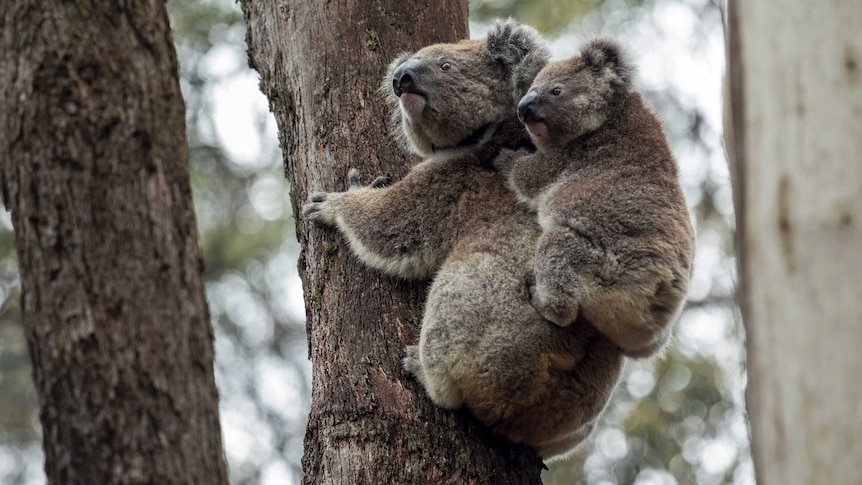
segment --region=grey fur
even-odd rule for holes
[[[546,46],[533,30],[508,22],[493,29],[488,39],[428,46],[408,58],[422,61],[416,80],[427,98],[408,98],[410,114],[400,113],[399,100],[389,88],[389,99],[396,112],[392,117],[412,151],[426,155],[403,179],[385,188],[353,187],[348,192],[315,194],[303,209],[305,219],[338,227],[362,262],[390,274],[406,278],[434,278],[428,296],[418,346],[408,347],[403,368],[417,377],[435,403],[450,410],[466,405],[478,419],[508,439],[533,445],[545,459],[569,454],[590,432],[616,386],[623,359],[620,348],[584,320],[562,329],[543,319],[529,303],[525,281],[532,270],[532,257],[541,231],[532,212],[519,204],[501,175],[489,166],[501,148],[516,149],[529,146],[529,138],[515,117],[512,93],[518,80],[511,74],[519,68],[508,64],[528,61],[534,69],[546,60]],[[527,50],[501,48],[500,39],[514,39]],[[454,65],[446,71],[437,68],[442,59]],[[385,83],[390,86],[395,64],[389,68]],[[485,133],[470,143],[464,143],[478,132]],[[505,54],[494,57],[489,52],[502,50]]]
[[[452,147],[476,129],[503,118],[522,95],[549,57],[549,51],[545,42],[533,28],[508,20],[494,24],[484,40],[467,40],[454,44],[441,44],[429,46],[413,54],[407,53],[399,55],[389,66],[380,88],[390,105],[393,134],[403,149],[427,157],[433,153],[433,147]],[[397,97],[392,95],[392,75],[399,66],[409,59],[421,60],[422,90],[426,92],[427,104],[418,123],[406,116]],[[446,60],[453,68],[443,74],[438,68]],[[462,110],[465,105],[476,110],[467,116]],[[483,99],[484,103],[471,107],[470,102],[475,99]],[[469,63],[469,70],[462,69],[461,63]]]
[[[538,148],[538,153],[504,151],[495,162],[495,166],[509,177],[510,185],[521,201],[537,212],[543,231],[535,255],[535,282],[531,290],[532,304],[544,317],[563,327],[583,316],[634,358],[654,355],[666,345],[687,293],[694,248],[694,235],[688,211],[677,177],[676,165],[657,117],[647,107],[632,86],[633,69],[620,45],[611,39],[596,39],[584,45],[581,54],[567,60],[548,64],[537,76],[520,108],[531,110],[534,122],[526,125]]]

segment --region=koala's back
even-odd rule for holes
[[[582,315],[620,346],[628,357],[654,356],[669,340],[673,324],[682,308],[690,277],[694,246],[694,233],[682,190],[677,180],[677,169],[658,118],[645,105],[639,94],[628,92],[622,95],[606,122],[599,128],[545,155],[568,161],[568,165],[540,197],[538,204],[539,221],[544,231],[536,257],[537,290],[540,310],[552,319],[557,315]]]
[[[559,154],[572,160],[570,167],[564,171],[545,197],[539,208],[542,225],[555,224],[581,229],[591,234],[604,246],[627,243],[630,239],[649,240],[657,244],[664,242],[678,248],[673,252],[673,259],[689,261],[691,257],[693,233],[684,196],[679,185],[677,168],[658,118],[644,103],[639,93],[629,92],[605,126],[577,141]]]
[[[438,365],[445,366],[463,394],[465,403],[474,415],[497,432],[516,442],[525,442],[539,448],[561,439],[586,425],[591,426],[599,416],[617,382],[622,363],[621,349],[583,320],[567,328],[561,328],[543,319],[529,303],[526,281],[532,269],[532,257],[541,231],[534,214],[519,204],[499,174],[488,170],[476,170],[473,191],[467,191],[461,199],[458,223],[463,229],[435,278],[429,293],[422,329],[422,338],[425,354],[444,357]]]

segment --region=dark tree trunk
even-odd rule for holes
[[[178,483],[213,484],[227,483],[213,370],[213,336],[202,284],[202,265],[188,176],[183,102],[178,83],[177,62],[164,2],[75,2],[18,0],[5,3],[0,18],[0,180],[4,202],[12,213],[22,283],[24,320],[40,405],[48,481],[53,484]]]
[[[492,436],[465,412],[453,413],[437,409],[416,383],[402,374],[400,364],[406,345],[416,343],[426,285],[396,281],[364,267],[350,254],[346,241],[333,230],[310,226],[299,219],[296,230],[302,247],[300,270],[304,284],[310,352],[314,370],[312,400],[303,461],[306,483],[394,484],[421,483],[540,483],[538,463],[533,452]],[[387,64],[400,52],[467,37],[467,0],[429,2],[348,0],[344,2],[244,0],[242,4],[247,24],[250,60],[261,76],[261,85],[278,123],[295,214],[312,190],[345,190],[347,169],[357,167],[369,182],[375,175],[392,174],[396,180],[415,162],[401,154],[389,134],[387,108],[378,90]]]

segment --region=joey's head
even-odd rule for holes
[[[497,23],[483,40],[465,40],[451,44],[437,44],[426,47],[415,53],[401,55],[391,63],[384,81],[383,89],[391,106],[394,132],[404,147],[422,156],[429,156],[435,151],[470,145],[478,142],[490,126],[512,115],[517,102],[529,86],[536,74],[546,63],[549,56],[546,44],[536,31],[530,27],[509,20]]]
[[[518,103],[518,117],[525,125],[534,143],[540,150],[561,145],[597,129],[604,124],[614,107],[614,101],[632,88],[633,68],[620,44],[609,38],[598,38],[587,42],[578,54],[566,60],[550,63],[539,72],[526,94]]]

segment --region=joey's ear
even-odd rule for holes
[[[581,48],[581,55],[585,64],[598,71],[606,69],[610,72],[611,76],[610,82],[614,85],[620,87],[627,87],[631,85],[634,74],[634,67],[629,58],[625,50],[619,42],[609,37],[599,37],[589,41]]]
[[[487,35],[486,41],[488,51],[493,60],[501,64],[510,67],[516,66],[530,53],[541,51],[548,57],[548,49],[544,40],[536,30],[527,25],[521,24],[511,19],[495,22]]]

